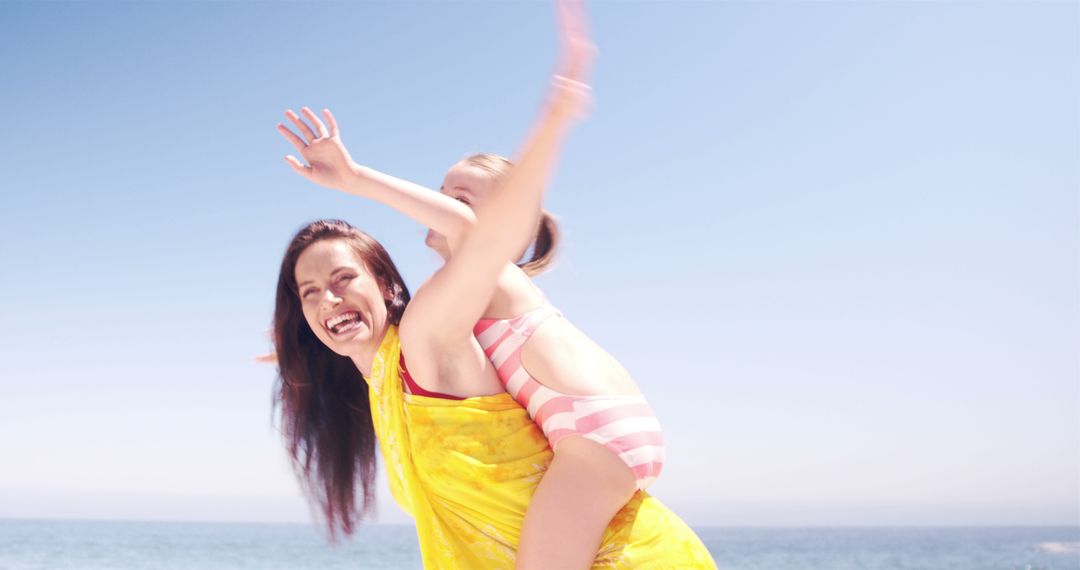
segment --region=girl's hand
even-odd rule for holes
[[[554,110],[568,114],[574,118],[581,119],[587,115],[592,105],[592,90],[588,83],[592,64],[598,51],[589,36],[582,0],[557,0],[561,58],[557,71],[552,80],[553,88],[550,102]]]
[[[343,189],[349,176],[355,172],[356,165],[341,140],[336,120],[328,109],[322,110],[330,129],[307,107],[302,107],[301,112],[308,123],[290,109],[285,112],[286,116],[303,135],[303,139],[281,123],[276,126],[282,135],[291,142],[308,164],[306,165],[291,154],[285,157],[286,162],[297,172],[313,182],[333,189]]]
[[[267,364],[277,364],[277,356],[275,348],[271,348],[269,352],[254,357],[255,362]],[[265,332],[273,345],[273,329],[270,329]]]

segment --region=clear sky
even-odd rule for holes
[[[572,137],[548,197],[565,233],[559,266],[539,282],[564,313],[628,366],[658,413],[669,445],[667,466],[653,493],[695,525],[1080,524],[1080,394],[1078,296],[1080,150],[1078,4],[1074,2],[595,2],[589,7],[597,44],[596,110]],[[251,361],[266,348],[278,263],[291,233],[313,218],[344,217],[383,241],[414,288],[437,266],[421,228],[390,210],[315,186],[295,175],[281,159],[293,150],[274,129],[286,107],[331,107],[357,161],[435,188],[446,168],[470,151],[512,153],[531,122],[552,70],[555,35],[551,6],[541,2],[184,2],[2,2],[0,6],[0,104],[3,109],[0,278],[0,516],[267,521],[305,521],[309,515],[270,419],[274,369]],[[407,520],[381,490],[380,521]]]

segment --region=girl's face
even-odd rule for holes
[[[441,193],[462,202],[472,208],[477,201],[485,199],[494,189],[495,181],[489,173],[477,167],[464,163],[458,163],[448,171],[440,188]],[[446,260],[449,256],[449,250],[444,237],[433,230],[429,230],[424,243],[435,251]]]
[[[387,296],[375,277],[346,241],[339,239],[327,239],[315,243],[305,249],[296,260],[295,275],[303,313],[308,324],[318,339],[337,354],[351,357],[359,364],[370,365],[387,329]]]

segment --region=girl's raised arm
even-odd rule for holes
[[[342,140],[336,119],[329,109],[324,109],[325,125],[310,108],[305,107],[301,109],[304,119],[291,110],[286,111],[286,116],[296,127],[302,136],[296,134],[283,124],[278,125],[279,132],[290,141],[306,161],[307,165],[289,154],[285,161],[298,173],[315,183],[351,194],[380,202],[412,218],[421,224],[445,236],[453,250],[461,238],[475,222],[475,216],[470,208],[451,198],[411,182],[388,175],[358,164],[352,159]]]

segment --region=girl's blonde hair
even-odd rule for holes
[[[559,238],[559,229],[553,215],[545,209],[541,209],[541,216],[536,235],[531,246],[531,255],[527,255],[527,259],[521,260],[517,264],[527,275],[532,276],[539,274],[546,270],[553,261]],[[514,165],[512,161],[500,155],[489,153],[480,153],[467,156],[461,163],[481,169],[497,180],[505,176]]]

